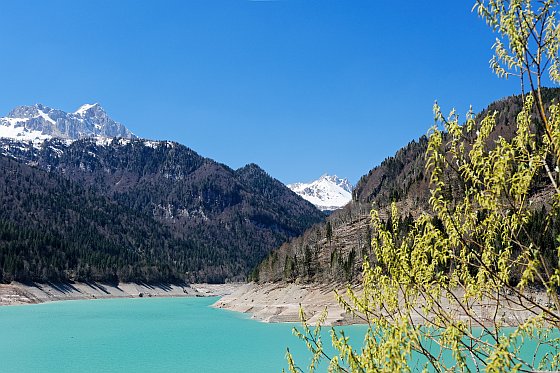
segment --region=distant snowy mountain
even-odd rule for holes
[[[134,134],[123,125],[111,119],[99,104],[85,104],[73,113],[67,113],[61,110],[53,109],[41,104],[30,106],[19,106],[14,109],[5,117],[0,117],[0,138],[8,138],[21,141],[41,142],[51,138],[60,138],[74,140],[91,137],[107,137],[136,138]]]
[[[331,211],[341,208],[351,201],[352,197],[352,187],[348,180],[340,178],[335,175],[324,174],[319,179],[309,183],[296,183],[287,185],[290,189],[323,211]]]

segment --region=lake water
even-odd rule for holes
[[[303,368],[308,364],[309,356],[303,343],[293,336],[291,330],[295,324],[267,324],[252,320],[245,315],[209,307],[218,298],[139,298],[56,302],[34,305],[0,307],[0,373],[49,372],[209,372],[258,372],[281,372],[282,368],[286,368],[285,353],[288,346]],[[365,326],[344,327],[356,344],[360,346],[365,330]],[[330,339],[325,341],[325,345],[330,345]]]

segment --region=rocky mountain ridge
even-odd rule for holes
[[[73,140],[90,137],[105,137],[136,138],[134,134],[123,125],[111,119],[105,111],[98,103],[82,105],[79,109],[72,113],[68,113],[61,110],[51,108],[41,104],[30,106],[19,106],[10,111],[6,117],[0,118],[0,137],[10,138],[20,141],[28,141],[39,143],[47,139],[58,138]]]

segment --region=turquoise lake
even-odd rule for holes
[[[33,305],[0,307],[0,373],[50,372],[171,372],[281,372],[286,366],[285,353],[288,346],[303,369],[308,365],[309,356],[303,343],[292,335],[292,327],[298,324],[267,324],[252,320],[245,315],[209,307],[217,298],[143,298],[137,299],[113,299],[57,302]],[[365,326],[351,326],[344,328],[359,345],[362,340]]]

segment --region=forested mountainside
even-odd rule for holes
[[[92,281],[142,280],[146,281],[179,280],[187,269],[196,268],[198,257],[195,246],[186,241],[175,238],[170,231],[148,216],[131,210],[97,193],[91,188],[86,188],[59,175],[34,168],[0,155],[0,199],[2,208],[0,212],[0,282],[8,282],[12,280],[26,281],[30,280],[41,281],[73,280]]]
[[[84,139],[73,141],[52,138],[44,141],[40,145],[8,139],[0,139],[0,152],[23,163],[37,167],[33,172],[41,180],[64,182],[76,189],[82,188],[86,191],[78,195],[84,200],[67,199],[60,212],[51,211],[57,206],[43,206],[40,198],[27,193],[41,189],[41,185],[29,185],[29,191],[22,187],[4,188],[2,198],[6,198],[4,209],[19,211],[17,215],[4,217],[3,224],[11,229],[24,231],[27,225],[21,226],[21,222],[36,217],[36,222],[27,234],[33,235],[45,231],[58,232],[61,239],[68,243],[57,246],[63,250],[71,242],[90,242],[113,254],[95,256],[95,264],[110,257],[131,257],[130,261],[121,261],[98,277],[92,275],[90,279],[113,278],[132,280],[154,280],[154,274],[144,275],[142,271],[149,267],[156,273],[161,264],[161,275],[158,279],[179,277],[188,281],[203,281],[216,282],[244,279],[250,269],[257,265],[273,248],[290,238],[301,234],[309,227],[323,220],[324,214],[253,164],[237,170],[200,156],[190,149],[177,143],[130,139]],[[60,254],[64,259],[67,255],[75,258],[68,271],[66,261],[53,258],[52,268],[40,274],[39,279],[72,278],[74,272],[90,263],[89,250],[73,245],[74,249]],[[93,229],[89,237],[80,236],[81,229],[70,230],[67,236],[61,233],[66,231],[55,225],[68,220],[55,214],[75,214],[70,207],[82,204],[90,208],[82,213],[92,219],[83,221],[83,226],[101,226],[100,230]],[[30,267],[28,273],[40,273],[36,262],[53,255],[56,250],[39,251],[43,244],[37,243],[37,252],[23,251],[20,256],[22,265]],[[107,218],[98,224],[95,209],[102,202],[120,211],[114,218]],[[4,270],[3,279],[25,279],[24,274],[12,265]],[[33,200],[32,209],[23,209],[7,204],[18,200],[24,201]],[[21,195],[18,199],[9,198],[12,189]],[[0,179],[9,177],[7,173],[1,173]],[[121,238],[117,234],[125,227]],[[57,219],[44,217],[54,214]],[[135,219],[139,221],[133,224],[128,222]],[[86,274],[79,279],[89,279]],[[5,179],[4,184],[13,182]]]
[[[430,183],[425,171],[425,155],[428,143],[427,137],[423,135],[420,139],[412,141],[361,178],[353,191],[353,199],[344,209],[334,212],[324,223],[315,225],[299,237],[293,239],[272,252],[252,273],[251,279],[259,281],[342,282],[357,280],[361,270],[362,258],[369,253],[371,236],[369,212],[372,206],[380,211],[381,218],[389,222],[390,204],[396,202],[404,230],[418,216],[423,212],[429,212]],[[521,96],[512,96],[494,102],[476,116],[477,123],[488,113],[498,112],[496,126],[489,140],[494,140],[501,136],[507,139],[511,139],[515,131],[516,114],[521,110],[522,101]],[[560,89],[543,89],[543,97],[547,103],[560,100]],[[548,185],[543,177],[543,182],[535,187],[535,196],[541,199],[546,198]],[[537,213],[533,221],[529,223],[528,231],[538,232],[538,220],[542,214]],[[449,175],[448,187],[451,194],[456,186],[452,175]],[[541,242],[554,242],[554,233],[546,237],[540,237]]]

